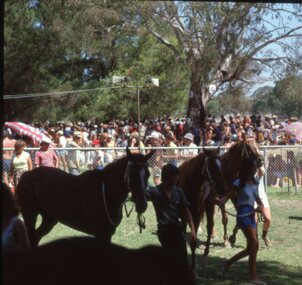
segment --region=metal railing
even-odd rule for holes
[[[263,154],[266,172],[265,177],[265,190],[268,187],[273,187],[290,192],[293,190],[296,194],[302,186],[302,146],[285,145],[283,146],[261,146],[259,151]],[[59,158],[59,168],[69,172],[69,161],[72,159],[77,159],[79,164],[79,170],[82,172],[98,168],[100,169],[104,167],[109,163],[125,155],[125,148],[107,148],[86,147],[84,148],[54,148]],[[149,167],[151,173],[149,183],[153,185],[158,182],[162,166],[169,163],[172,163],[178,166],[185,161],[191,158],[189,155],[183,155],[190,150],[194,150],[198,152],[202,152],[202,147],[191,148],[185,147],[170,148],[170,147],[147,147],[141,148],[141,152],[145,153],[155,148],[156,152],[149,161]],[[35,153],[40,148],[27,148],[25,149],[30,155],[34,165]],[[220,147],[221,153],[222,154],[228,151],[228,147]],[[9,173],[7,165],[3,163],[2,166],[3,171]],[[4,148],[3,151],[13,151],[13,148]],[[208,149],[215,149],[215,147],[205,147]],[[131,151],[138,151],[132,147]]]

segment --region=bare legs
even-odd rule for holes
[[[271,214],[270,207],[264,207],[262,212],[264,219],[262,235],[262,239],[264,240],[266,246],[270,246],[271,244],[271,242],[267,236],[268,232],[271,222]],[[256,223],[257,221],[257,214],[256,216]]]
[[[257,275],[256,272],[256,260],[257,254],[259,247],[258,241],[257,240],[256,229],[251,226],[242,229],[243,232],[246,238],[247,243],[246,248],[229,259],[225,262],[224,267],[224,271],[227,271],[232,264],[241,259],[247,256],[249,256],[249,272],[251,281],[258,281]]]

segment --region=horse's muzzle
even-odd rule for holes
[[[145,212],[147,208],[147,202],[145,201],[137,203],[136,204],[136,212],[139,214],[141,214]]]

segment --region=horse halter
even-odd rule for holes
[[[128,190],[131,191],[131,186],[130,175],[130,169],[135,165],[147,167],[147,163],[146,162],[140,163],[136,163],[129,161],[128,161],[126,169],[124,175],[124,182],[127,187]],[[145,174],[143,170],[145,170],[145,168],[141,168],[139,174],[143,182],[143,179]]]
[[[209,167],[209,162],[208,164],[209,157],[206,157],[205,160],[205,162],[202,169],[202,174],[203,176],[206,172],[207,176],[208,180],[209,180],[209,184],[214,184],[215,186],[216,182],[213,179],[210,172]],[[221,163],[219,159],[215,159],[215,161],[219,169],[220,171],[221,169]]]
[[[140,177],[140,181],[144,181],[145,173],[146,175],[145,168],[147,167],[147,163],[146,162],[136,163],[129,161],[128,161],[126,169],[124,175],[124,182],[127,187],[128,191],[131,192],[131,188],[130,173],[130,169],[135,165],[142,166],[142,167],[139,172]],[[142,229],[145,229],[145,222],[146,222],[145,218],[142,213],[137,213],[137,224],[139,225],[140,233],[142,233]],[[129,213],[129,217],[131,212],[134,206],[133,206]],[[126,208],[126,204],[124,202],[124,204]]]
[[[245,153],[246,155],[247,156],[245,157],[250,158],[250,155],[248,151],[245,143],[243,141],[243,146],[241,155],[243,158]]]
[[[127,188],[130,192],[131,189],[129,171],[130,173],[130,168],[134,165],[140,165],[145,166],[148,164],[146,163],[134,163],[130,161],[128,161],[126,169],[124,175],[124,182],[127,187]],[[113,226],[117,226],[118,224],[118,222],[114,222],[111,217],[108,207],[105,192],[106,192],[105,188],[105,184],[103,180],[102,185],[102,190],[104,206],[107,217],[109,221]],[[140,233],[142,228],[145,228],[145,220],[142,214],[138,214],[137,220],[140,227]],[[140,174],[142,177],[143,175],[142,170]],[[132,210],[131,210],[129,214],[130,217],[130,214]]]

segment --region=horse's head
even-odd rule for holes
[[[260,157],[261,157],[260,152],[254,140],[248,139],[241,141],[230,148],[227,153],[224,154],[222,159],[223,163],[223,172],[225,176],[225,178],[230,185],[231,182],[231,185],[233,181],[238,175],[239,171],[241,168],[243,164],[246,159],[252,159],[258,161],[259,161]]]
[[[213,195],[217,195],[221,196],[225,194],[228,188],[226,183],[222,172],[222,168],[221,159],[219,155],[220,153],[220,146],[216,149],[212,150],[208,150],[204,148],[203,149],[204,156],[204,161],[202,170],[202,174],[204,178],[203,183],[201,187],[204,187],[205,191],[207,191]]]
[[[127,186],[132,195],[132,198],[135,204],[137,213],[141,214],[145,211],[147,207],[146,194],[147,182],[150,175],[147,162],[151,157],[155,151],[153,151],[145,155],[139,153],[135,154],[131,153],[128,147],[126,151],[127,155],[127,166],[124,179]]]

